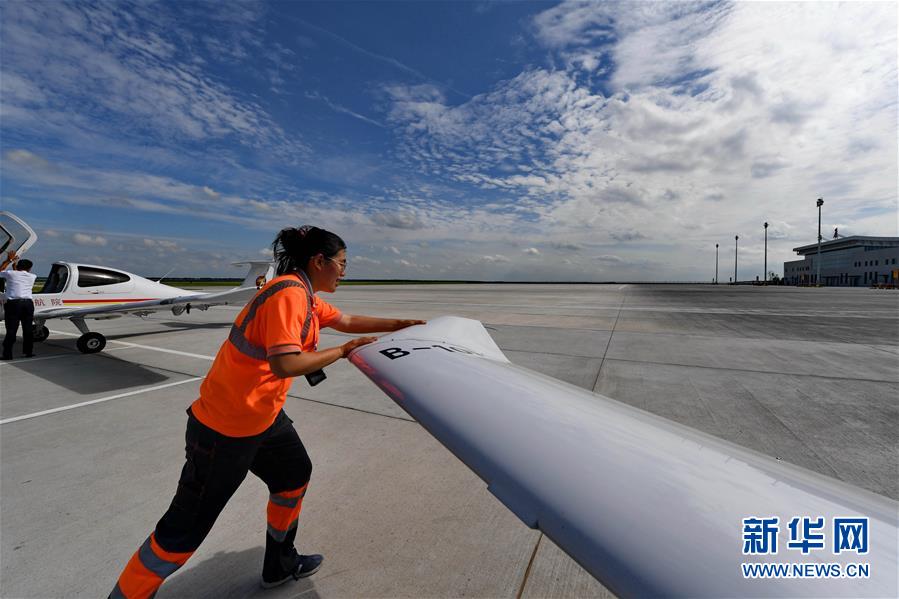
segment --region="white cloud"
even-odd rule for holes
[[[620,257],[616,255],[600,255],[595,257],[595,260],[601,262],[617,264],[618,263],[622,263],[624,260]]]
[[[144,246],[159,251],[179,251],[183,249],[177,244],[179,243],[169,240],[145,238],[142,241]]]
[[[379,212],[371,216],[371,220],[376,224],[391,228],[404,229],[422,229],[426,226],[422,220],[420,214],[415,211],[408,210],[397,212]]]
[[[562,237],[573,243],[655,243],[667,248],[711,247],[740,233],[751,244],[761,243],[763,221],[797,223],[774,232],[777,255],[789,260],[791,243],[812,238],[815,197],[833,198],[824,215],[836,222],[865,222],[871,234],[896,234],[896,37],[894,4],[746,3],[742,4],[567,2],[542,12],[534,21],[535,37],[562,61],[563,69],[531,68],[462,104],[451,103],[433,86],[392,86],[385,90],[392,102],[389,118],[402,135],[401,158],[435,177],[477,187],[496,198],[497,211],[522,217],[511,230],[525,226],[545,243]],[[593,77],[601,62],[615,65],[604,94]],[[698,257],[654,248],[691,269]]]
[[[91,246],[102,247],[107,245],[107,240],[105,237],[97,235],[91,235],[80,233],[75,233],[72,237],[72,242],[80,246]]]
[[[536,256],[540,255],[540,251],[537,248],[531,247],[523,250],[523,253],[534,256]]]
[[[246,145],[263,146],[294,154],[305,151],[303,144],[287,136],[260,105],[239,96],[191,62],[190,57],[178,50],[184,30],[176,26],[179,16],[160,5],[154,7],[112,4],[82,5],[27,3],[12,3],[5,6],[2,33],[4,40],[4,116],[20,125],[33,124],[47,116],[65,118],[71,127],[79,127],[82,113],[89,112],[98,117],[92,124],[103,124],[118,135],[177,137],[185,141],[229,137]],[[248,29],[254,17],[245,11],[243,20],[233,26]],[[6,94],[8,82],[12,93]],[[209,10],[205,16],[215,18]]]
[[[11,163],[29,168],[44,170],[48,170],[51,168],[49,162],[43,158],[25,149],[8,150],[4,155],[5,159]]]

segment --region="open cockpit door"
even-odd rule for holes
[[[4,255],[10,251],[14,251],[19,255],[23,254],[37,241],[37,234],[25,222],[11,213],[4,211],[0,211],[0,252]]]
[[[69,278],[69,268],[66,264],[54,263],[44,285],[39,294],[58,294],[65,291]]]

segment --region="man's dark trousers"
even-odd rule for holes
[[[33,353],[33,325],[34,305],[32,299],[13,299],[5,301],[4,310],[6,333],[3,343],[2,355],[6,359],[10,359],[20,323],[23,328],[23,355],[29,355]]]

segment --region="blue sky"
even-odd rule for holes
[[[543,2],[131,2],[79,3],[10,1],[0,4],[0,188],[2,206],[29,221],[41,237],[30,253],[41,275],[58,259],[116,266],[142,274],[238,276],[230,261],[264,256],[275,233],[283,226],[310,223],[333,230],[349,243],[349,278],[440,278],[494,280],[712,280],[715,243],[721,243],[721,279],[726,279],[738,233],[741,278],[763,274],[763,222],[768,221],[768,270],[780,271],[792,248],[815,241],[818,197],[824,197],[824,234],[897,235],[897,5],[893,3]]]

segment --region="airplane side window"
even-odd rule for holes
[[[95,287],[128,282],[130,277],[120,272],[90,267],[79,266],[78,271],[78,287]]]
[[[60,293],[64,291],[68,278],[68,270],[65,266],[59,265],[54,265],[44,285],[39,294]]]

